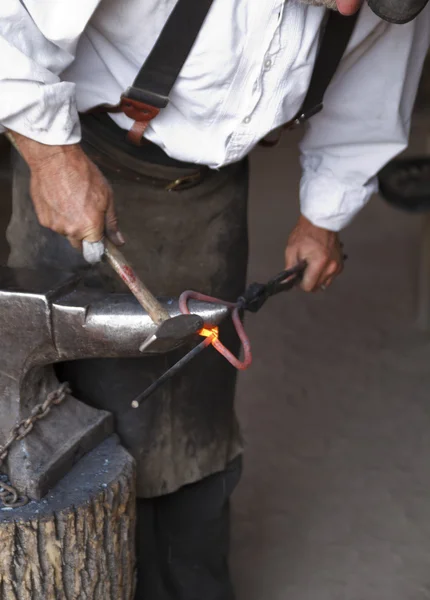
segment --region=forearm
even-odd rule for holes
[[[38,219],[41,225],[67,237],[75,248],[80,249],[82,240],[97,242],[106,234],[115,244],[122,244],[123,240],[117,229],[117,222],[113,202],[113,193],[108,183],[98,169],[86,155],[79,144],[50,146],[43,144],[20,134],[10,131],[6,134],[27,163],[31,171],[30,192]]]
[[[49,145],[41,143],[28,137],[13,131],[7,130],[6,135],[15,148],[24,159],[32,171],[40,169],[46,164],[55,161],[59,168],[63,163],[69,166],[72,158],[80,156],[83,152],[79,144],[63,145]]]

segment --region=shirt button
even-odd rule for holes
[[[243,122],[246,124],[249,124],[251,122],[251,118],[250,116],[246,116],[248,117],[244,118]]]
[[[264,63],[264,66],[266,70],[269,70],[272,66],[272,61],[271,59],[267,59]]]

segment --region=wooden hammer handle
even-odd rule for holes
[[[111,242],[106,238],[104,242],[105,246],[105,256],[111,266],[125,283],[154,322],[158,325],[170,318],[169,314],[162,306],[155,297],[139,278],[132,267],[125,258],[120,250]]]

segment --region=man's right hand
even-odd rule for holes
[[[30,191],[37,216],[41,225],[65,236],[75,248],[80,249],[83,241],[98,242],[106,235],[119,246],[124,242],[118,228],[114,205],[112,189],[95,164],[88,158],[79,145],[59,146],[49,146],[36,142],[18,134],[12,133],[16,146],[29,166],[31,173]]]

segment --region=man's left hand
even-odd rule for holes
[[[302,289],[309,292],[327,288],[333,280],[343,269],[343,255],[342,246],[337,233],[317,227],[301,215],[297,224],[290,235],[285,252],[286,268],[288,269],[294,266],[300,261],[306,261],[307,265],[301,285]]]

